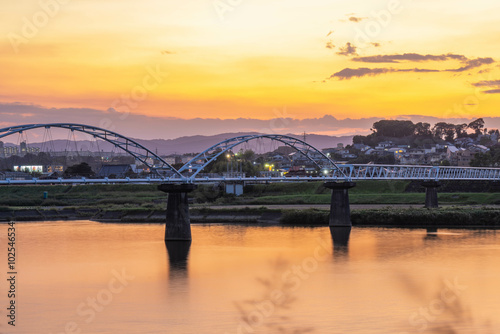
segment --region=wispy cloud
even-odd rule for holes
[[[350,79],[355,77],[360,78],[366,76],[374,76],[387,73],[404,72],[426,73],[441,72],[463,72],[486,65],[491,64],[495,62],[493,58],[489,57],[470,59],[463,55],[448,53],[449,54],[434,55],[428,54],[424,55],[416,53],[405,53],[403,54],[377,55],[358,57],[354,57],[350,60],[357,62],[372,63],[404,63],[413,62],[417,63],[426,62],[441,62],[453,60],[457,60],[461,62],[463,66],[455,68],[440,70],[435,69],[417,68],[400,69],[392,68],[368,68],[364,67],[355,69],[347,68],[335,73],[328,78],[333,79]]]
[[[352,44],[348,42],[344,47],[340,47],[339,50],[340,51],[336,53],[339,55],[348,56],[354,55],[357,55],[357,47]]]
[[[439,72],[439,70],[414,68],[410,69],[381,68],[358,68],[354,69],[346,68],[330,76],[330,79],[334,78],[342,80],[349,79],[354,77],[373,76],[379,75],[387,73],[398,72],[413,72],[420,73],[435,72]]]
[[[335,45],[330,41],[328,42],[327,42],[325,47],[329,49],[334,49],[335,47]]]
[[[500,80],[484,80],[476,83],[472,83],[473,86],[478,87],[483,87],[492,88],[494,89],[489,89],[481,92],[488,94],[500,94]]]
[[[500,94],[500,89],[491,89],[493,90],[489,90],[483,91],[483,93],[490,94]]]
[[[342,70],[331,75],[330,78],[337,78],[341,80],[348,79],[350,79],[354,77],[373,76],[382,74],[395,71],[394,69],[386,68],[373,68],[375,69],[367,68],[358,68],[354,69],[348,68],[346,68]]]
[[[350,16],[348,19],[349,21],[357,23],[362,21],[363,20],[367,19],[366,17],[362,17]]]
[[[434,61],[444,61],[452,59],[464,61],[468,60],[466,56],[453,54],[434,55],[426,54],[428,55],[423,55],[415,53],[405,53],[403,54],[381,55],[377,55],[361,57],[355,57],[350,60],[358,62],[377,63],[399,63],[403,61],[417,62]]]
[[[500,80],[486,80],[484,81],[480,81],[476,83],[471,84],[476,87],[491,87],[500,86]]]
[[[495,62],[494,61],[493,58],[487,57],[488,58],[484,58],[470,59],[465,61],[465,66],[461,67],[457,69],[448,69],[445,71],[454,72],[462,72],[485,65],[491,64]]]

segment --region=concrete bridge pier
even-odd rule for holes
[[[181,184],[161,184],[158,186],[158,190],[168,193],[165,234],[165,241],[188,241],[192,240],[191,234],[189,210],[188,197],[188,193],[196,189],[198,185],[187,183]]]
[[[426,188],[425,208],[438,208],[438,202],[437,189],[440,185],[439,181],[424,181],[423,183],[422,181],[422,186]]]
[[[332,190],[331,199],[330,213],[329,220],[329,226],[334,227],[348,227],[352,226],[351,220],[349,198],[348,193],[348,189],[355,187],[356,183],[352,182],[325,182],[324,187]]]

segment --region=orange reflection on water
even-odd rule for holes
[[[70,322],[84,333],[237,333],[243,325],[250,326],[245,320],[263,303],[273,307],[259,311],[262,319],[251,324],[254,333],[270,333],[274,325],[282,324],[288,331],[310,328],[320,333],[363,333],[416,332],[423,324],[419,309],[431,307],[447,281],[464,287],[458,298],[473,311],[474,326],[485,326],[483,320],[491,320],[493,329],[499,329],[495,317],[499,310],[500,246],[495,232],[455,231],[441,231],[428,233],[424,230],[353,228],[348,243],[334,246],[329,228],[253,227],[234,225],[192,225],[193,243],[167,247],[163,241],[164,225],[104,224],[86,221],[75,222],[18,223],[19,275],[19,323],[15,333],[61,333]],[[447,313],[455,304],[445,305],[441,314],[432,314],[432,321],[425,319],[428,330],[440,324],[455,325],[456,320]],[[281,291],[283,304],[273,297],[272,291]],[[6,233],[1,233],[2,246],[6,241]]]

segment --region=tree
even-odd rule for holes
[[[79,176],[86,177],[90,177],[95,175],[95,173],[93,172],[91,167],[86,162],[82,162],[82,163],[70,166],[65,170],[64,175],[66,177]]]
[[[484,126],[484,122],[483,118],[479,118],[475,120],[468,124],[468,128],[469,128],[474,131],[474,137],[476,137],[480,135]]]
[[[455,133],[455,125],[450,123],[443,122],[439,122],[435,124],[433,128],[433,132],[434,136],[438,138],[443,139],[450,142],[453,141]]]
[[[468,126],[466,123],[461,123],[463,124],[459,124],[455,125],[455,130],[457,138],[463,138],[468,136],[466,130]]]
[[[419,123],[415,124],[415,134],[418,136],[431,136],[432,134],[431,128],[429,123],[417,122]]]
[[[402,120],[381,120],[374,123],[373,126],[372,131],[378,136],[394,137],[399,138],[413,135],[415,132],[415,125],[412,121]]]
[[[367,137],[360,135],[356,135],[354,136],[353,137],[353,144],[364,144],[364,139]]]

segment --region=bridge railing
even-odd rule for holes
[[[479,180],[500,181],[500,168],[459,167],[398,165],[379,165],[367,164],[365,165],[338,165],[338,167],[343,173],[336,170],[329,171],[329,173],[318,176],[287,176],[275,177],[271,176],[237,177],[210,176],[192,178],[169,177],[123,178],[119,179],[105,178],[76,178],[66,179],[62,178],[54,179],[42,179],[34,178],[27,180],[16,180],[12,179],[0,180],[0,185],[27,184],[90,184],[145,183],[203,183],[226,182],[282,182],[343,181],[376,180]]]
[[[357,165],[337,165],[343,171],[346,176],[352,180],[388,180],[392,179],[409,180],[493,180],[500,181],[500,168],[463,167],[447,166],[429,166],[407,165],[375,165],[371,164]],[[340,175],[333,171],[331,176],[340,178]]]

